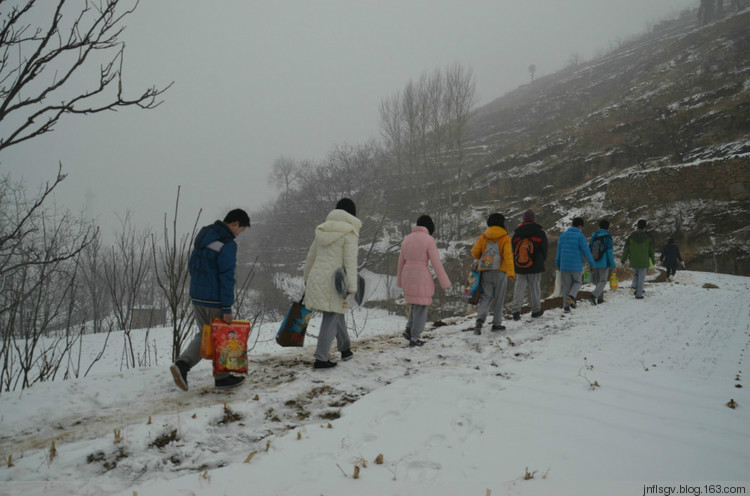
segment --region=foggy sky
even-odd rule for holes
[[[0,172],[25,181],[32,194],[42,181],[52,179],[60,162],[68,176],[56,195],[56,205],[80,211],[89,199],[89,212],[99,220],[105,234],[111,234],[129,209],[137,223],[160,229],[166,212],[171,219],[178,184],[182,186],[181,219],[190,226],[202,207],[201,225],[214,221],[231,208],[240,207],[251,212],[276,196],[266,178],[272,162],[281,155],[298,160],[322,160],[334,144],[359,144],[379,137],[378,104],[421,74],[457,62],[473,70],[477,81],[478,104],[485,104],[530,80],[528,66],[535,64],[537,78],[563,68],[574,52],[587,61],[618,40],[644,31],[657,20],[697,4],[697,0],[287,0],[250,1],[142,0],[136,12],[126,19],[125,92],[131,96],[154,84],[160,88],[174,81],[161,106],[149,111],[130,109],[87,117],[62,117],[55,132],[8,149],[0,155]]]

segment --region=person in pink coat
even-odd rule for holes
[[[427,310],[432,301],[434,290],[433,276],[429,266],[430,263],[440,285],[444,289],[450,288],[451,283],[440,259],[435,240],[432,236],[434,229],[434,223],[429,216],[423,215],[418,220],[411,234],[407,235],[402,242],[398,265],[397,286],[403,289],[406,301],[411,307],[404,336],[409,342],[410,347],[421,346],[425,343],[419,339],[427,321]]]

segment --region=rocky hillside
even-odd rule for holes
[[[593,231],[597,220],[605,216],[611,220],[618,248],[639,217],[647,219],[659,247],[672,235],[692,269],[750,275],[750,56],[750,11],[746,10],[705,26],[698,26],[694,12],[656,26],[651,33],[626,44],[606,56],[534,81],[477,110],[470,122],[467,143],[471,174],[463,202],[484,211],[496,210],[509,214],[511,228],[526,208],[533,207],[553,240],[576,214],[587,219],[586,235]]]

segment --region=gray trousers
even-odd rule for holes
[[[479,303],[476,323],[480,325],[484,323],[491,307],[493,312],[493,326],[498,326],[502,324],[503,312],[504,303],[508,280],[505,272],[498,270],[480,271],[480,282],[482,293]]]
[[[606,284],[609,280],[610,269],[607,267],[604,268],[595,268],[591,270],[591,283],[595,284],[595,288],[593,294],[598,300],[603,294]]]
[[[196,305],[193,305],[193,313],[195,322],[198,327],[198,331],[188,345],[182,352],[177,359],[184,362],[191,368],[201,361],[200,351],[202,339],[202,330],[204,325],[210,325],[214,318],[222,319],[224,311],[220,308],[214,308]],[[230,374],[218,374],[214,377],[220,379],[228,376]]]
[[[532,312],[537,312],[541,310],[541,291],[540,286],[542,273],[522,274],[516,273],[512,306],[512,312],[519,312],[528,293],[529,302]]]
[[[411,304],[409,315],[406,326],[406,330],[411,336],[411,340],[415,341],[419,339],[425,327],[427,319],[428,307],[427,305],[421,305]]]
[[[571,296],[575,299],[582,283],[582,276],[581,272],[571,272],[561,271],[561,294],[563,298],[563,307],[567,309],[568,305],[566,296]]]
[[[344,314],[329,312],[322,312],[323,318],[321,323],[315,355],[316,360],[325,361],[329,361],[329,354],[332,343],[335,337],[337,343],[337,348],[339,352],[349,350],[351,345]]]
[[[635,296],[638,297],[643,296],[645,280],[648,268],[633,268],[633,276],[632,285],[635,289]]]

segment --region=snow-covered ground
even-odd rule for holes
[[[208,362],[201,363],[189,374],[190,392],[177,390],[169,373],[169,330],[160,328],[149,333],[158,351],[159,366],[121,372],[117,358],[105,360],[86,378],[42,384],[0,396],[0,495],[348,495],[613,495],[750,493],[750,390],[747,386],[750,333],[750,278],[681,271],[674,283],[648,283],[646,300],[634,300],[624,283],[598,307],[582,301],[570,316],[554,308],[539,319],[506,322],[506,332],[473,335],[471,315],[458,317],[425,332],[426,346],[409,350],[400,334],[406,319],[370,310],[356,312],[359,336],[353,338],[355,358],[328,370],[312,370],[313,337],[300,349],[280,349],[271,341],[259,342],[252,353],[247,384],[230,392],[215,392]],[[317,334],[318,318],[312,321],[311,334]]]

